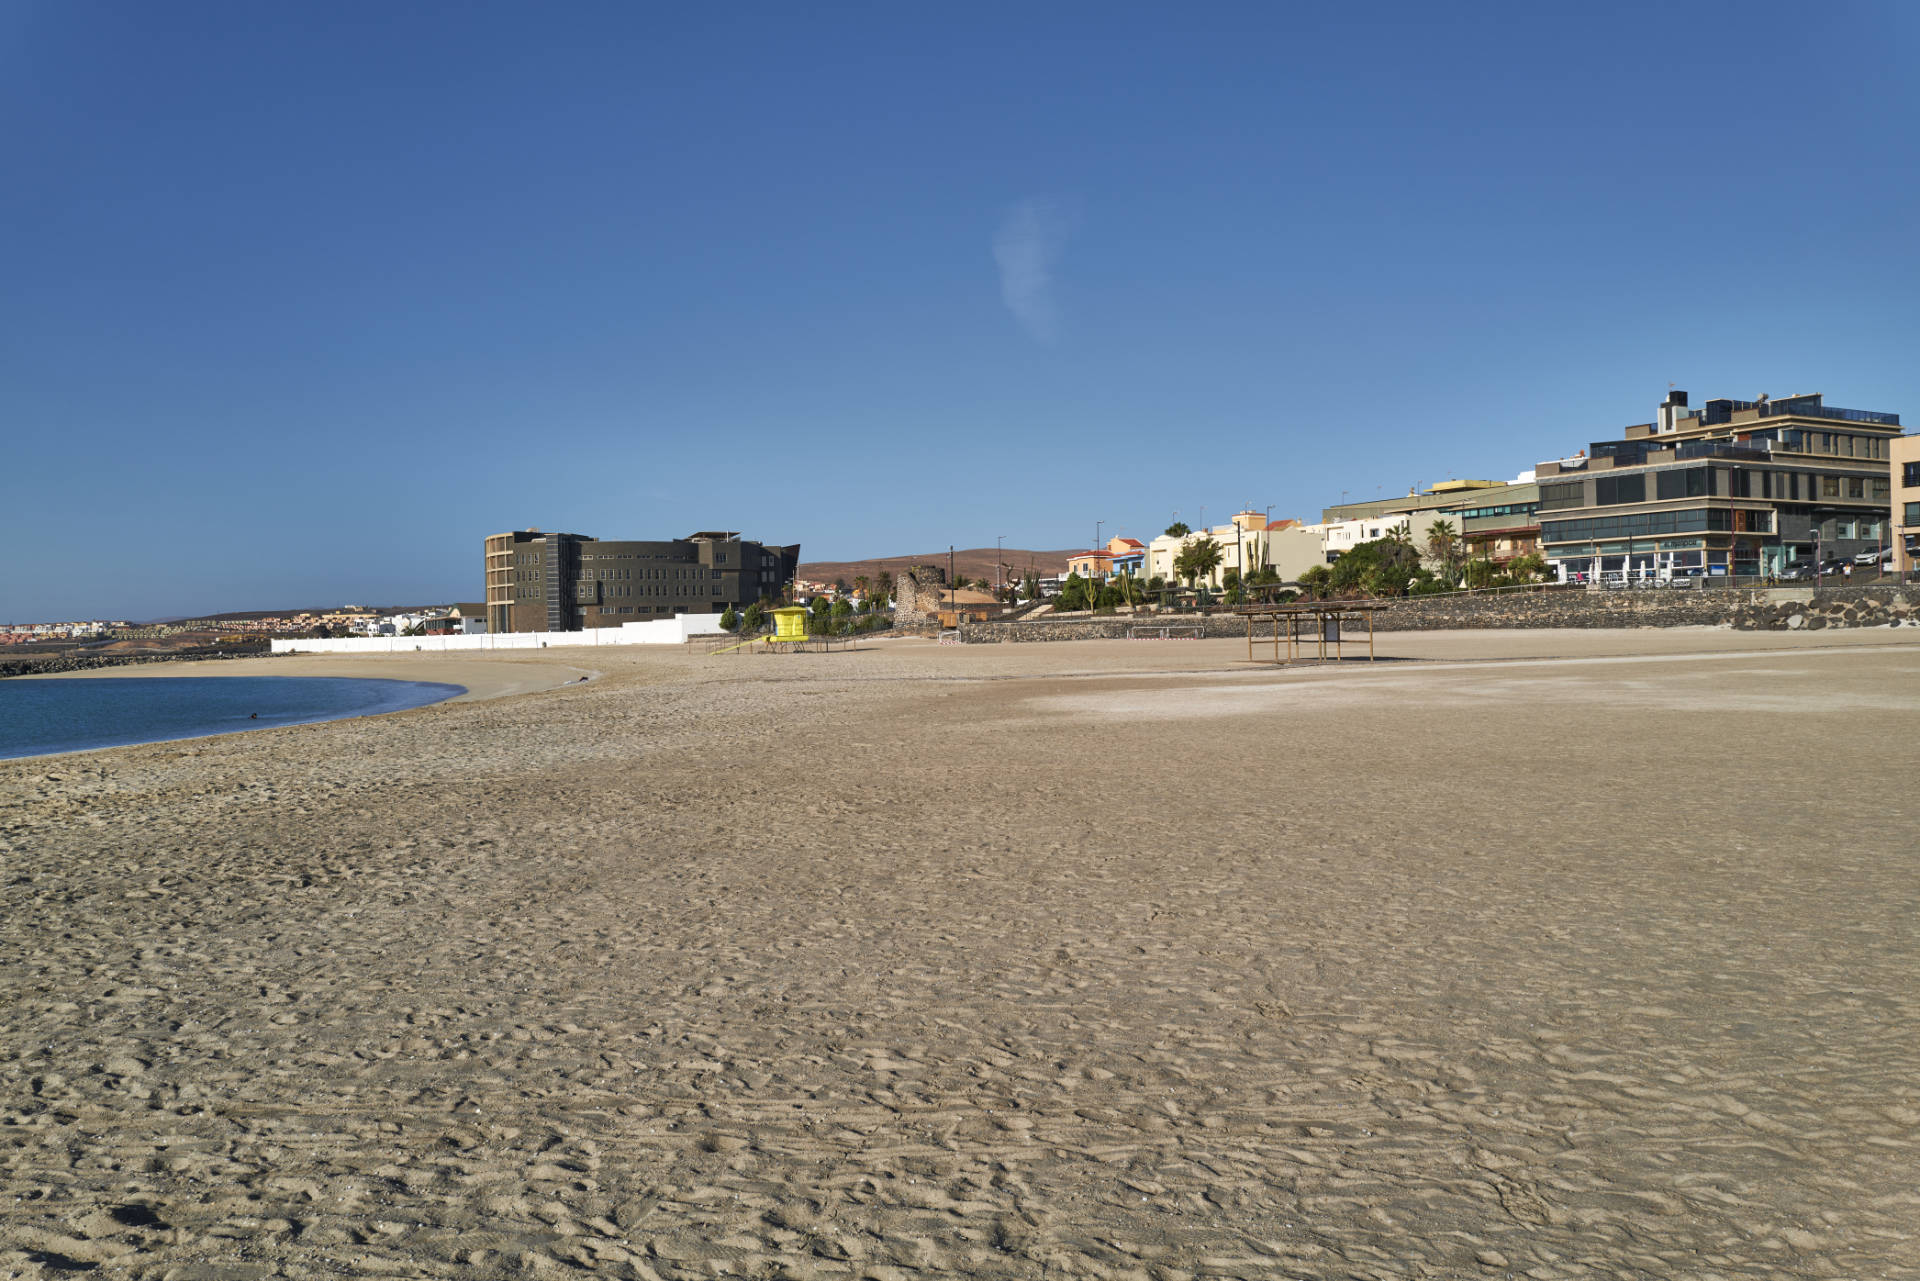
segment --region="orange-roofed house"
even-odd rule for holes
[[[1103,581],[1113,573],[1113,553],[1105,549],[1094,549],[1070,556],[1067,565],[1069,575],[1076,574],[1083,578]]]

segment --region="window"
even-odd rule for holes
[[[1830,475],[1821,477],[1821,497],[1839,498],[1839,478]]]
[[[1573,508],[1584,506],[1583,483],[1578,481],[1559,483],[1546,483],[1541,485],[1541,495],[1540,506],[1541,510],[1551,510]]]
[[[1645,474],[1614,477],[1602,476],[1596,480],[1596,504],[1601,506],[1640,502],[1645,501]]]
[[[1657,473],[1657,496],[1661,501],[1689,497],[1702,497],[1707,495],[1707,467],[1694,467]]]
[[[1751,497],[1751,473],[1743,469],[1733,469],[1728,474],[1729,486],[1728,491],[1730,497]]]
[[[1890,482],[1888,478],[1874,477],[1871,484],[1871,497],[1877,501],[1884,502],[1890,500]]]
[[[1920,529],[1920,502],[1906,502],[1904,506],[1904,525],[1911,529]]]
[[[1911,461],[1903,463],[1902,478],[1902,487],[1920,487],[1920,461]]]
[[[1855,499],[1860,499],[1865,497],[1864,479],[1859,477],[1850,477],[1848,481],[1848,497]]]

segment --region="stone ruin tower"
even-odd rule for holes
[[[906,568],[895,574],[895,597],[893,627],[895,631],[928,631],[938,629],[938,613],[941,608],[948,581],[944,568],[932,565],[915,565]]]

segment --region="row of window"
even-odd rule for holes
[[[597,600],[603,593],[607,597],[687,597],[722,594],[723,590],[721,584],[676,586],[645,584],[638,585],[602,582],[598,580],[584,580],[575,585],[574,594],[577,600]]]
[[[1690,529],[1747,534],[1772,532],[1766,513],[1707,509],[1704,519],[1670,521],[1676,515],[1700,517],[1701,513],[1650,513],[1543,523],[1542,542],[1562,545],[1577,541],[1651,537]],[[1881,520],[1835,517],[1813,525],[1821,541],[1857,540],[1874,541],[1887,536]],[[1909,504],[1908,512],[1913,524],[1920,528],[1920,504]],[[1659,546],[1698,545],[1698,540],[1676,541],[1661,537]],[[1804,541],[1809,535],[1797,534],[1783,541]],[[1559,545],[1557,554],[1571,554],[1567,547]]]
[[[633,561],[637,560],[668,561],[689,564],[698,564],[698,560],[687,554],[666,552],[658,553],[638,553],[630,552],[610,553],[596,553],[583,551],[579,557],[583,562],[596,561]],[[728,553],[722,549],[715,553],[714,562],[724,564],[728,559]]]
[[[587,581],[623,581],[637,579],[645,581],[666,581],[719,580],[724,572],[715,568],[709,571],[696,568],[672,570],[660,569],[644,569],[637,572],[629,568],[600,568],[584,572]],[[534,581],[544,576],[537,570],[516,570],[512,576],[519,581]]]
[[[684,581],[713,579],[718,580],[722,575],[722,571],[715,569],[709,571],[697,568],[666,570],[659,569],[636,571],[624,568],[601,568],[583,572],[583,578],[592,581],[619,581],[635,579]]]
[[[1884,501],[1890,499],[1890,481],[1883,477],[1820,475],[1754,469],[1699,466],[1598,477],[1593,480],[1594,507],[1648,502],[1648,474],[1654,478],[1653,498],[1664,501],[1712,496],[1797,501],[1821,498]],[[1573,509],[1588,506],[1584,481],[1543,483],[1540,509],[1545,511]]]
[[[1780,430],[1779,439],[1789,447],[1808,452],[1867,459],[1884,460],[1889,457],[1889,439],[1884,436],[1857,435],[1816,430],[1788,428]],[[1764,440],[1774,435],[1770,430],[1752,434],[1754,440]]]
[[[1738,511],[1721,508],[1695,508],[1686,510],[1663,511],[1557,521],[1543,521],[1541,539],[1547,543],[1599,540],[1701,531],[1758,533],[1771,532],[1771,513]]]

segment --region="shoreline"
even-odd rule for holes
[[[112,752],[230,739],[276,731],[400,717],[451,704],[483,702],[589,683],[601,673],[558,663],[471,660],[418,655],[374,656],[283,655],[271,658],[211,659],[139,664],[71,671],[25,674],[8,678],[21,681],[204,678],[338,678],[456,686],[458,694],[407,707],[264,726],[237,727],[209,734],[193,734],[0,757],[0,765],[26,764]]]
[[[350,656],[298,654],[230,659],[201,659],[140,665],[139,678],[216,677],[338,677],[444,683],[462,686],[466,692],[436,703],[485,701],[558,688],[600,675],[595,669],[552,661],[539,661],[516,651],[511,658],[422,654]],[[114,679],[132,675],[112,666],[78,671],[20,674],[10,680],[83,679]]]

